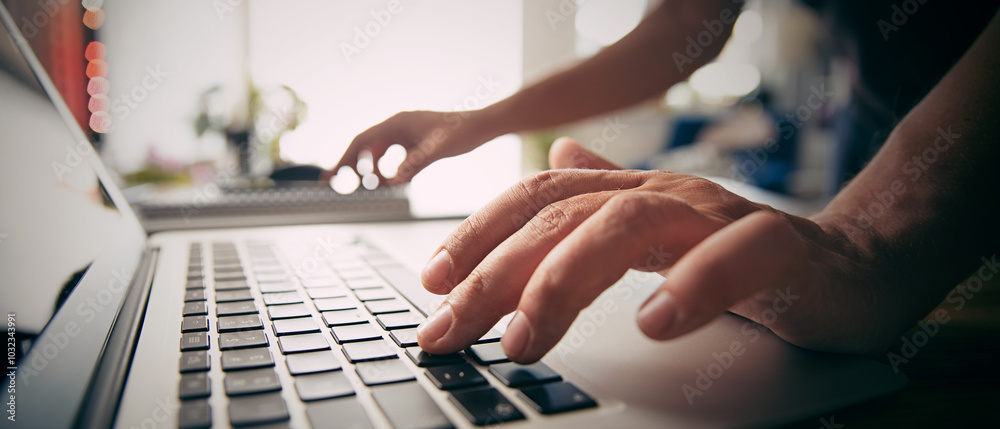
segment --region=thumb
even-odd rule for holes
[[[556,169],[576,168],[600,170],[621,170],[621,167],[586,149],[573,139],[568,137],[559,137],[552,145],[549,151],[549,164],[551,168]]]

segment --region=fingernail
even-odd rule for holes
[[[502,346],[506,355],[511,358],[519,357],[523,355],[531,338],[531,330],[527,319],[521,311],[517,311],[508,326],[506,331],[501,340]]]
[[[643,305],[640,309],[637,316],[638,323],[644,332],[655,338],[664,338],[671,328],[674,323],[677,316],[677,307],[676,302],[668,292],[660,290],[654,293]]]
[[[437,342],[447,333],[451,326],[453,319],[453,313],[450,304],[444,303],[417,328],[417,335],[427,341],[432,342]]]
[[[446,249],[442,248],[425,266],[421,274],[421,280],[424,285],[434,288],[440,287],[446,278],[451,273],[452,267],[452,261],[450,255]]]

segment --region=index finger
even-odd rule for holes
[[[516,184],[467,219],[449,235],[421,273],[421,280],[425,288],[434,293],[446,294],[457,285],[497,246],[521,228],[541,210],[552,203],[577,195],[597,192],[635,188],[642,185],[649,176],[643,172],[631,171],[549,170],[535,175]]]

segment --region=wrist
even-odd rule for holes
[[[514,122],[513,118],[506,110],[504,101],[490,105],[478,110],[470,111],[468,120],[472,125],[471,133],[483,142],[489,141],[503,135],[520,131]]]

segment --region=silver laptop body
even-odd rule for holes
[[[473,427],[480,423],[511,427],[766,427],[812,417],[901,388],[906,378],[883,365],[864,358],[811,352],[787,344],[762,327],[732,315],[723,315],[699,331],[672,342],[646,340],[634,324],[636,309],[663,278],[632,271],[580,315],[560,344],[534,368],[517,368],[496,353],[505,320],[475,346],[455,356],[435,357],[414,353],[412,329],[442,299],[423,291],[414,273],[457,221],[368,223],[165,232],[148,237],[31,52],[5,8],[0,14],[10,40],[0,40],[0,130],[2,134],[0,232],[0,308],[8,317],[8,350],[27,349],[20,361],[9,360],[3,387],[4,427],[50,428],[75,427],[161,428],[260,425],[264,427]]]

